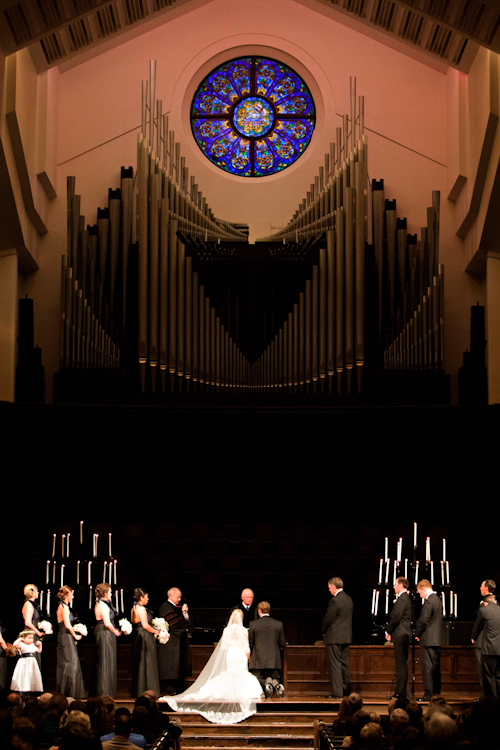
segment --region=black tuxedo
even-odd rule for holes
[[[411,626],[412,608],[410,596],[404,591],[397,599],[392,609],[387,629],[387,633],[391,636],[391,641],[394,645],[394,649],[396,676],[396,694],[401,697],[408,697],[408,660],[409,646],[411,638]]]
[[[177,607],[168,600],[160,606],[159,616],[164,618],[169,626],[170,639],[167,643],[158,645],[158,663],[160,680],[168,681],[169,686],[176,686],[176,682],[183,679],[189,672],[188,632],[189,620],[184,617],[181,606]]]
[[[331,597],[322,625],[323,638],[326,652],[327,667],[331,684],[332,696],[337,697],[350,694],[349,647],[352,641],[352,621],[353,603],[351,598],[341,588],[336,595]]]
[[[280,648],[284,647],[286,642],[282,623],[265,614],[250,622],[249,635],[249,642],[251,650],[250,669],[255,673],[264,690],[266,678],[271,678],[275,684],[281,681],[281,663]]]
[[[235,609],[240,609],[243,613],[243,626],[249,629],[250,623],[258,618],[258,610],[256,606],[252,603],[248,609],[245,606],[241,600],[238,605],[231,610],[231,613]]]
[[[421,667],[424,696],[428,698],[441,692],[440,648],[441,644],[443,613],[441,600],[437,594],[433,592],[423,604],[420,616],[416,626],[416,635],[420,640]]]
[[[476,662],[478,671],[478,675],[481,686],[483,688],[482,675],[482,649],[483,635],[482,630],[483,629],[479,628],[477,636],[474,640],[474,646],[476,658]],[[481,601],[480,606],[478,610],[476,619],[474,627],[478,626],[482,619],[481,616],[481,609],[483,606],[483,601]]]
[[[479,614],[473,629],[472,639],[476,641],[478,636],[482,633],[482,670],[483,692],[485,696],[489,696],[500,697],[500,607],[496,604],[491,603],[480,607]]]
[[[280,650],[286,643],[283,626],[282,622],[276,620],[269,616],[265,615],[250,623],[249,634],[249,642],[251,650],[250,665],[250,669],[281,669],[281,661]]]

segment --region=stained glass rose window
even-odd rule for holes
[[[230,173],[246,177],[256,177],[270,175],[285,169],[296,161],[306,149],[311,139],[315,124],[315,106],[310,91],[300,76],[287,66],[273,59],[252,56],[232,60],[221,65],[206,76],[196,91],[191,108],[191,125],[196,142],[208,159],[218,167]]]

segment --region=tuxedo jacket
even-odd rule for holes
[[[411,599],[408,593],[402,593],[397,599],[392,609],[387,629],[387,633],[391,636],[392,643],[409,643],[411,639],[411,624],[412,610]]]
[[[231,613],[235,609],[240,609],[243,613],[243,626],[248,629],[252,621],[258,619],[258,612],[257,607],[252,603],[248,611],[241,600],[238,605],[231,609]]]
[[[443,615],[441,599],[436,593],[432,593],[423,604],[420,616],[417,622],[416,629],[416,635],[420,640],[421,647],[437,647],[441,646],[442,636],[442,627]]]
[[[474,626],[472,634],[472,638],[475,642],[478,636],[482,631],[483,635],[481,654],[487,656],[496,655],[500,655],[500,606],[490,602],[487,606],[480,606],[478,617]]]
[[[281,669],[280,647],[284,647],[286,643],[283,626],[282,622],[276,620],[269,616],[263,616],[250,622],[249,635],[249,642],[251,650],[250,664],[249,665],[251,669]]]
[[[323,619],[322,628],[324,643],[328,645],[341,644],[350,644],[352,641],[352,621],[353,603],[351,597],[341,589],[336,596],[332,596],[328,605],[326,614]]]

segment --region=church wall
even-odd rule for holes
[[[442,190],[441,259],[446,268],[447,371],[452,374],[453,392],[456,398],[456,373],[467,344],[469,307],[476,301],[478,283],[464,274],[463,256],[457,252],[461,242],[456,238],[454,207],[447,200],[447,116],[448,76],[336,22],[288,0],[278,0],[271,5],[259,1],[238,8],[238,15],[229,0],[216,0],[83,62],[54,73],[52,96],[58,96],[57,143],[57,197],[50,204],[48,215],[49,236],[42,238],[44,266],[25,286],[35,297],[35,307],[43,355],[49,399],[53,372],[58,368],[58,315],[60,254],[64,251],[66,225],[65,176],[76,175],[76,192],[82,196],[81,209],[88,223],[95,224],[97,208],[106,206],[108,187],[118,187],[120,166],[136,165],[136,141],[139,128],[141,80],[148,78],[150,59],[157,60],[157,97],[162,99],[186,163],[215,214],[229,220],[250,223],[252,240],[287,222],[304,196],[333,140],[343,113],[349,112],[349,76],[357,76],[357,94],[365,94],[365,125],[369,140],[369,178],[385,179],[386,198],[397,198],[398,216],[407,216],[409,233],[418,233],[425,222],[432,189]],[[239,53],[240,48],[282,58],[304,76],[317,100],[318,121],[313,141],[301,160],[280,175],[248,181],[223,173],[204,158],[191,137],[188,115],[191,94],[203,76],[219,62]]]

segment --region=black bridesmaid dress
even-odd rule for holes
[[[7,659],[6,654],[4,649],[0,647],[0,695],[7,691],[8,685],[8,676]],[[4,636],[5,630],[1,622],[0,625],[0,635]]]
[[[157,649],[154,634],[145,630],[140,622],[133,624],[132,643],[132,676],[131,697],[139,697],[147,690],[153,690],[159,697],[160,691],[157,656]],[[153,612],[146,608],[148,623],[150,625],[153,618]]]
[[[66,628],[64,621],[60,621],[57,639],[57,665],[56,678],[57,692],[73,698],[78,699],[85,697],[85,691],[79,657],[76,644],[72,634]],[[68,604],[62,602],[62,606],[68,606],[70,622],[72,626],[75,618]]]
[[[38,631],[38,625],[42,618],[41,613],[40,607],[39,603],[35,600],[26,598],[24,602],[29,602],[33,605],[32,624]],[[35,656],[41,671],[42,664],[42,660],[41,653],[37,651]],[[39,636],[35,633],[33,633],[35,643],[41,640]]]
[[[96,695],[109,695],[116,698],[117,678],[116,636],[105,626],[102,620],[94,626],[95,648],[94,671],[91,694]],[[110,601],[102,599],[100,601],[109,607],[109,615],[111,624],[116,628],[114,621],[118,614]]]

